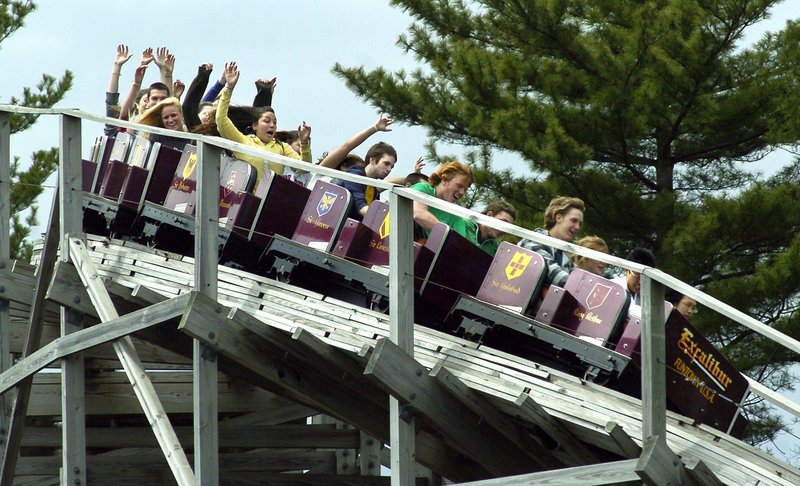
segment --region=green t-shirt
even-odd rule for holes
[[[479,242],[479,228],[478,224],[470,220],[465,220],[465,229],[466,233],[465,235],[468,240],[490,255],[494,257],[499,247],[499,241],[493,238],[486,240],[483,243]]]
[[[428,209],[439,221],[445,224],[462,236],[491,255],[495,254],[499,245],[496,240],[488,240],[482,244],[478,244],[478,227],[475,222],[429,206]],[[428,183],[423,181],[411,186],[411,189],[416,190],[425,194],[435,197],[435,188]],[[429,232],[423,230],[425,237],[429,236]]]

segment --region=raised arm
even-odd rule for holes
[[[210,63],[204,63],[199,66],[197,74],[186,91],[186,96],[182,105],[185,122],[190,129],[202,123],[199,117],[199,106],[201,98],[209,80],[214,65]]]
[[[320,162],[320,166],[331,168],[336,168],[347,156],[351,151],[357,147],[372,135],[381,131],[385,132],[392,131],[388,127],[393,123],[392,119],[381,114],[377,122],[373,125],[361,131],[349,139],[341,146],[333,150]]]
[[[138,93],[141,87],[142,81],[147,68],[147,64],[140,64],[136,69],[134,75],[134,79],[128,94],[121,108],[120,115],[120,119],[125,120],[129,120],[129,114],[135,102]]]
[[[261,79],[256,80],[255,83],[257,90],[252,106],[259,107],[271,106],[274,92],[276,87],[276,79],[274,76],[271,80]]]
[[[107,90],[107,93],[112,94],[119,94],[119,81],[122,65],[129,60],[132,55],[129,52],[127,45],[120,44],[118,45]],[[116,100],[115,102],[111,104],[116,104]]]
[[[120,95],[119,90],[119,80],[122,66],[131,56],[126,45],[121,44],[117,46],[117,51],[115,56],[109,83],[105,97],[106,109],[105,116],[119,119],[120,114],[118,110],[119,99]],[[104,125],[104,133],[109,136],[114,135],[117,131],[117,127],[112,125]]]
[[[219,103],[217,107],[215,120],[219,134],[224,138],[241,143],[245,142],[247,137],[238,130],[228,116],[228,110],[230,103],[232,93],[239,79],[239,72],[235,62],[225,63],[223,75],[225,82],[225,86],[222,92]]]
[[[206,102],[213,103],[216,99],[219,94],[224,87],[226,82],[224,71],[219,80],[206,92],[201,101],[202,102]]]
[[[413,172],[417,173],[421,173],[425,165],[424,158],[420,156],[415,163]],[[405,182],[406,175],[401,177],[388,177],[383,180],[394,184],[403,185]]]
[[[172,55],[166,47],[160,47],[155,52],[153,59],[154,63],[159,67],[160,73],[160,81],[169,87],[173,87],[173,74],[175,59],[174,55]]]

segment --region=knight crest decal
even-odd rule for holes
[[[390,214],[388,211],[385,217],[379,228],[379,236],[382,240],[388,237],[390,233]]]
[[[189,156],[183,169],[182,174],[183,179],[187,179],[191,176],[194,171],[196,167],[198,157],[196,153],[189,154]]]
[[[612,289],[610,286],[599,283],[595,283],[594,287],[589,295],[586,299],[586,305],[589,310],[596,308],[604,304],[607,298],[610,294]]]
[[[228,180],[225,185],[223,191],[223,197],[228,197],[233,191],[236,184],[237,177],[239,172],[232,171],[229,176]]]
[[[320,199],[316,208],[317,213],[319,217],[322,217],[328,213],[336,202],[337,197],[335,193],[326,191]]]
[[[507,279],[510,280],[521,276],[524,272],[531,260],[533,256],[517,250],[505,269],[505,274]]]

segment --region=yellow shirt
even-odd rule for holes
[[[222,91],[216,114],[216,120],[217,128],[221,136],[229,140],[253,147],[255,147],[295,159],[312,163],[312,157],[310,145],[302,146],[302,154],[298,155],[290,145],[273,139],[266,143],[254,135],[243,135],[236,127],[227,115],[232,92],[226,87]],[[266,168],[280,175],[284,174],[284,165],[237,152],[233,156],[248,163],[256,169],[259,182]]]

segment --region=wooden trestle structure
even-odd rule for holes
[[[413,284],[409,284],[411,251],[392,251],[391,312],[387,315],[257,275],[217,265],[214,256],[216,186],[198,199],[197,260],[128,242],[80,234],[80,118],[107,120],[80,113],[55,111],[63,118],[58,202],[35,264],[0,258],[0,316],[7,351],[21,357],[0,376],[0,391],[15,411],[7,425],[2,484],[139,484],[294,484],[343,485],[459,483],[489,485],[534,484],[704,484],[800,485],[800,471],[720,431],[665,410],[657,351],[643,361],[643,401],[523,359],[411,323]],[[392,249],[410,237],[410,194],[400,189],[392,195]],[[646,319],[663,318],[661,274],[642,268]],[[202,182],[219,178],[202,160],[213,160],[227,143],[197,136]],[[8,154],[8,113],[0,110],[0,149]],[[644,353],[659,346],[658,333],[645,333]],[[8,189],[7,177],[0,175],[0,193]],[[380,476],[382,464],[390,469],[391,477]]]

